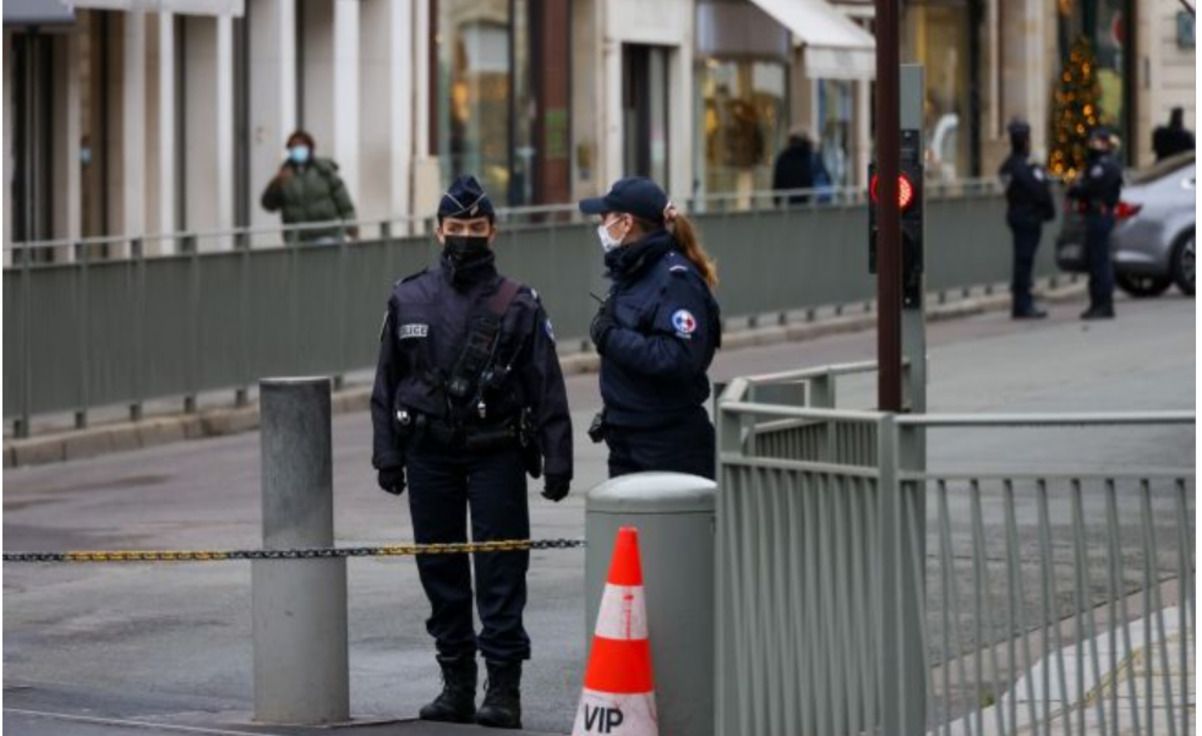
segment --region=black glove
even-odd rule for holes
[[[592,320],[590,327],[590,339],[594,344],[598,353],[603,354],[605,349],[605,343],[611,330],[617,326],[615,321],[611,315],[608,306],[606,302],[599,310]]]
[[[393,495],[400,496],[404,491],[406,487],[405,472],[403,466],[380,468],[378,474],[378,484],[381,489]]]
[[[545,487],[541,495],[545,498],[554,502],[558,502],[568,495],[570,486],[571,477],[567,475],[552,474],[546,476],[545,483]]]

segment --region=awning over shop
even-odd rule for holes
[[[824,0],[753,0],[754,3],[791,31],[797,44],[803,48],[806,75],[810,78],[845,79],[870,79],[875,77],[875,42],[873,36]]]
[[[74,23],[75,17],[71,2],[64,0],[3,0],[3,23],[5,27],[16,26],[50,26]]]

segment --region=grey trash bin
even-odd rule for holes
[[[687,474],[654,472],[626,475],[600,484],[589,492],[586,504],[586,628],[589,648],[618,528],[629,525],[637,527],[645,590],[660,733],[705,736],[713,733],[714,673],[714,606],[715,482]]]

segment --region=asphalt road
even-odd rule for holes
[[[11,733],[104,734],[121,732],[119,726],[63,721],[29,713],[63,713],[110,718],[148,718],[199,725],[244,723],[251,706],[249,565],[237,562],[193,565],[4,566],[4,650],[5,726]],[[1079,305],[1055,306],[1051,320],[1017,324],[997,314],[931,325],[929,410],[984,412],[1180,409],[1194,408],[1195,302],[1175,296],[1152,301],[1120,302],[1118,321],[1085,324],[1076,320]],[[256,547],[259,541],[258,437],[250,434],[184,443],[78,462],[5,471],[3,549]],[[423,622],[428,611],[411,559],[349,562],[352,712],[356,717],[409,718],[436,691],[439,677]],[[523,687],[527,729],[567,732],[579,693],[585,644],[581,550],[533,553],[527,622],[535,647]],[[1044,433],[934,433],[930,440],[930,465],[935,468],[1013,466],[1017,457],[1031,470],[1052,470],[1069,462],[1101,469],[1157,464],[1194,466],[1194,433],[1154,428],[1138,430]],[[406,504],[376,490],[370,464],[370,425],[365,412],[334,418],[334,471],[337,542],[342,545],[412,540]],[[531,487],[533,537],[582,537],[584,490],[604,478],[604,454],[583,433],[599,403],[595,376],[578,376],[568,385],[577,437],[577,478],[572,496],[558,506],[547,502]],[[720,354],[711,376],[716,379],[874,357],[876,336],[871,332]],[[852,380],[841,390],[840,405],[868,407],[876,394],[870,378]]]

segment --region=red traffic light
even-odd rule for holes
[[[905,174],[899,174],[897,194],[899,209],[904,210],[908,208],[913,202],[915,193],[913,184]],[[873,174],[870,181],[869,191],[871,200],[874,204],[878,202],[878,183],[879,175]]]

